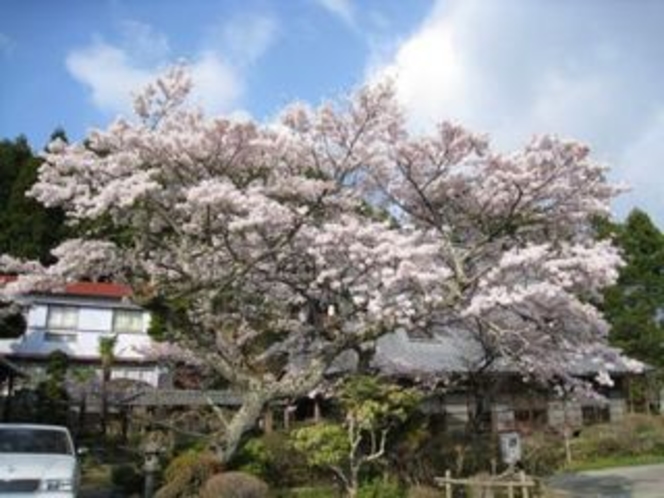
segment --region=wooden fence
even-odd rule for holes
[[[445,498],[453,498],[455,495],[454,491],[457,487],[461,487],[465,490],[472,489],[472,498],[493,498],[497,493],[501,492],[502,497],[506,490],[508,498],[534,498],[536,485],[535,481],[531,478],[526,476],[523,471],[517,473],[506,477],[502,476],[491,476],[484,478],[452,478],[451,471],[447,470],[444,477],[439,477],[435,478],[436,484],[445,490]]]

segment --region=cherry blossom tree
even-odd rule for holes
[[[277,123],[264,124],[208,117],[185,102],[191,86],[186,70],[178,66],[136,96],[134,120],[118,119],[105,130],[93,130],[82,144],[51,143],[31,194],[48,207],[61,207],[84,236],[64,242],[54,252],[58,262],[48,267],[4,257],[5,270],[26,273],[4,290],[8,294],[82,278],[110,277],[131,284],[139,302],[154,310],[164,326],[165,338],[183,348],[242,394],[242,405],[219,436],[221,459],[230,459],[245,432],[253,426],[267,403],[279,398],[301,396],[318,385],[332,361],[343,351],[358,347],[396,328],[427,330],[451,323],[489,334],[501,353],[519,362],[528,373],[546,376],[562,372],[555,353],[580,348],[605,336],[604,322],[587,300],[615,279],[620,259],[610,244],[594,240],[589,218],[606,212],[617,189],[606,182],[604,168],[594,163],[580,144],[549,137],[536,138],[523,150],[507,156],[492,152],[486,139],[455,125],[442,124],[432,136],[410,136],[390,83],[366,86],[342,102],[313,109],[299,103],[286,109]]]

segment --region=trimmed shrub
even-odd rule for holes
[[[215,475],[208,479],[201,489],[199,494],[200,498],[267,498],[269,495],[269,489],[266,483],[257,477],[247,473],[234,471],[230,471]]]
[[[301,453],[294,449],[288,434],[274,432],[249,440],[240,451],[232,463],[232,468],[258,476],[274,488],[288,488],[307,485],[318,481],[318,474],[308,466],[304,457]]]
[[[121,491],[125,497],[133,494],[142,492],[144,485],[144,477],[135,465],[127,464],[120,464],[122,465],[113,466],[111,470],[111,481],[115,489]]]
[[[190,450],[183,453],[172,460],[166,469],[164,473],[165,484],[155,493],[155,498],[178,498],[184,496],[195,496],[202,485],[212,476],[221,471],[221,466],[216,456],[212,453],[208,451],[201,452]]]

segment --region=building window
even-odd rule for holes
[[[113,332],[131,332],[135,333],[143,331],[143,312],[139,310],[114,310],[113,317]]]
[[[78,322],[78,308],[70,306],[49,306],[47,321],[47,327],[50,329],[60,329],[73,330],[77,328]]]
[[[604,423],[608,423],[610,420],[610,412],[608,406],[600,405],[590,405],[582,407],[582,419],[584,425],[591,425]]]
[[[50,342],[65,343],[72,342],[76,342],[76,334],[58,333],[46,332],[44,336],[45,341]]]

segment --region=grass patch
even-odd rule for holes
[[[81,486],[82,490],[90,490],[109,489],[112,487],[111,480],[111,466],[107,464],[98,464],[96,465],[84,465],[81,474]]]
[[[629,415],[619,422],[582,428],[579,436],[571,440],[572,464],[565,465],[565,453],[562,438],[559,434],[542,432],[534,434],[525,440],[524,449],[524,463],[529,473],[540,476],[549,475],[562,471],[596,470],[620,466],[629,466],[664,463],[664,416]]]
[[[658,454],[645,454],[636,456],[617,456],[601,457],[591,460],[575,463],[569,466],[567,470],[574,471],[601,470],[617,467],[634,466],[657,464],[664,463],[664,455]]]
[[[340,495],[338,488],[330,486],[303,486],[305,487],[300,487],[281,490],[276,492],[275,496],[279,498],[338,498]]]

